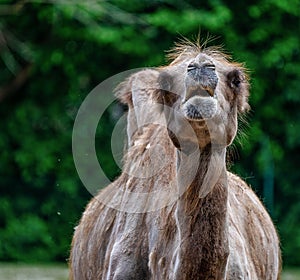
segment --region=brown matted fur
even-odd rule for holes
[[[70,258],[70,279],[120,279],[201,279],[231,279],[268,280],[280,278],[281,262],[279,240],[271,219],[260,201],[251,189],[238,177],[227,171],[225,161],[226,148],[234,139],[237,129],[237,115],[248,110],[248,79],[243,65],[234,62],[218,48],[203,48],[199,45],[186,41],[177,45],[169,56],[172,60],[170,65],[156,69],[143,70],[131,76],[118,87],[117,94],[118,98],[129,106],[128,123],[129,148],[124,160],[124,169],[120,177],[100,192],[88,205],[74,233]],[[185,191],[180,192],[181,176],[188,174],[188,170],[182,170],[179,163],[185,156],[185,143],[194,140],[186,136],[184,127],[179,124],[172,135],[165,125],[146,123],[145,119],[159,119],[159,123],[170,124],[173,120],[170,111],[158,110],[151,110],[151,104],[158,102],[171,108],[180,108],[180,97],[185,89],[182,85],[186,67],[191,62],[202,59],[212,61],[218,76],[216,91],[218,112],[211,122],[188,120],[196,135],[197,141],[192,145],[197,145],[201,154],[194,178],[186,187]],[[122,206],[129,204],[137,211],[121,211],[108,206],[103,201],[116,200]],[[151,194],[158,192],[159,196],[144,196],[141,200],[131,201],[127,192]],[[147,168],[149,164],[156,170],[155,174],[150,174]],[[155,210],[150,207],[157,204],[166,206]],[[170,199],[173,193],[178,193],[179,188],[179,194],[175,200]]]

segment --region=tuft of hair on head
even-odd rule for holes
[[[166,57],[171,66],[179,62],[188,58],[195,57],[201,52],[205,53],[210,56],[227,63],[232,60],[230,54],[226,53],[223,47],[223,45],[209,46],[212,42],[219,38],[208,35],[205,39],[200,38],[199,33],[195,40],[190,40],[183,36],[181,36],[171,49],[167,51]]]
[[[193,53],[198,53],[202,51],[202,48],[199,40],[193,42],[188,39],[184,37],[181,37],[176,43],[175,41],[174,47],[173,47],[169,50],[167,52],[166,56],[169,61],[173,61],[186,54],[187,55]]]

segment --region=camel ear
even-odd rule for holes
[[[158,78],[158,83],[159,87],[155,92],[154,99],[155,97],[156,102],[167,105],[171,107],[176,101],[178,99],[178,95],[172,92],[173,80],[173,76],[169,73],[166,71],[161,71]]]
[[[121,103],[122,103],[129,106],[130,107],[132,107],[132,88],[131,90],[132,84],[132,76],[130,76],[122,82],[115,88],[114,93],[115,95]]]
[[[250,107],[248,103],[249,91],[249,85],[247,76],[242,69],[236,69],[230,71],[227,75],[227,83],[233,94],[237,102],[237,106],[238,110],[239,113],[243,113],[249,111]]]

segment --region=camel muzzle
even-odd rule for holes
[[[184,114],[188,119],[193,120],[197,120],[210,119],[216,114],[217,110],[217,101],[215,91],[218,82],[218,78],[216,73],[214,64],[205,62],[201,64],[193,62],[187,66],[187,71],[185,79],[185,95],[182,103],[183,107]]]
[[[187,89],[192,88],[199,88],[199,94],[202,95],[204,89],[210,96],[213,96],[216,87],[218,82],[218,78],[216,73],[215,70],[215,65],[210,63],[201,63],[203,64],[195,63],[194,62],[189,64],[187,68],[187,72],[186,83]]]

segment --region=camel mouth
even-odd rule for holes
[[[185,98],[183,102],[184,103],[189,99],[195,96],[204,97],[215,97],[215,93],[214,89],[200,84],[196,86],[191,86],[186,89],[186,93]]]
[[[213,118],[216,114],[217,113],[218,105],[217,100],[215,96],[202,96],[198,94],[191,97],[183,103],[182,107],[184,116],[188,119],[191,120],[196,121],[200,121]]]

